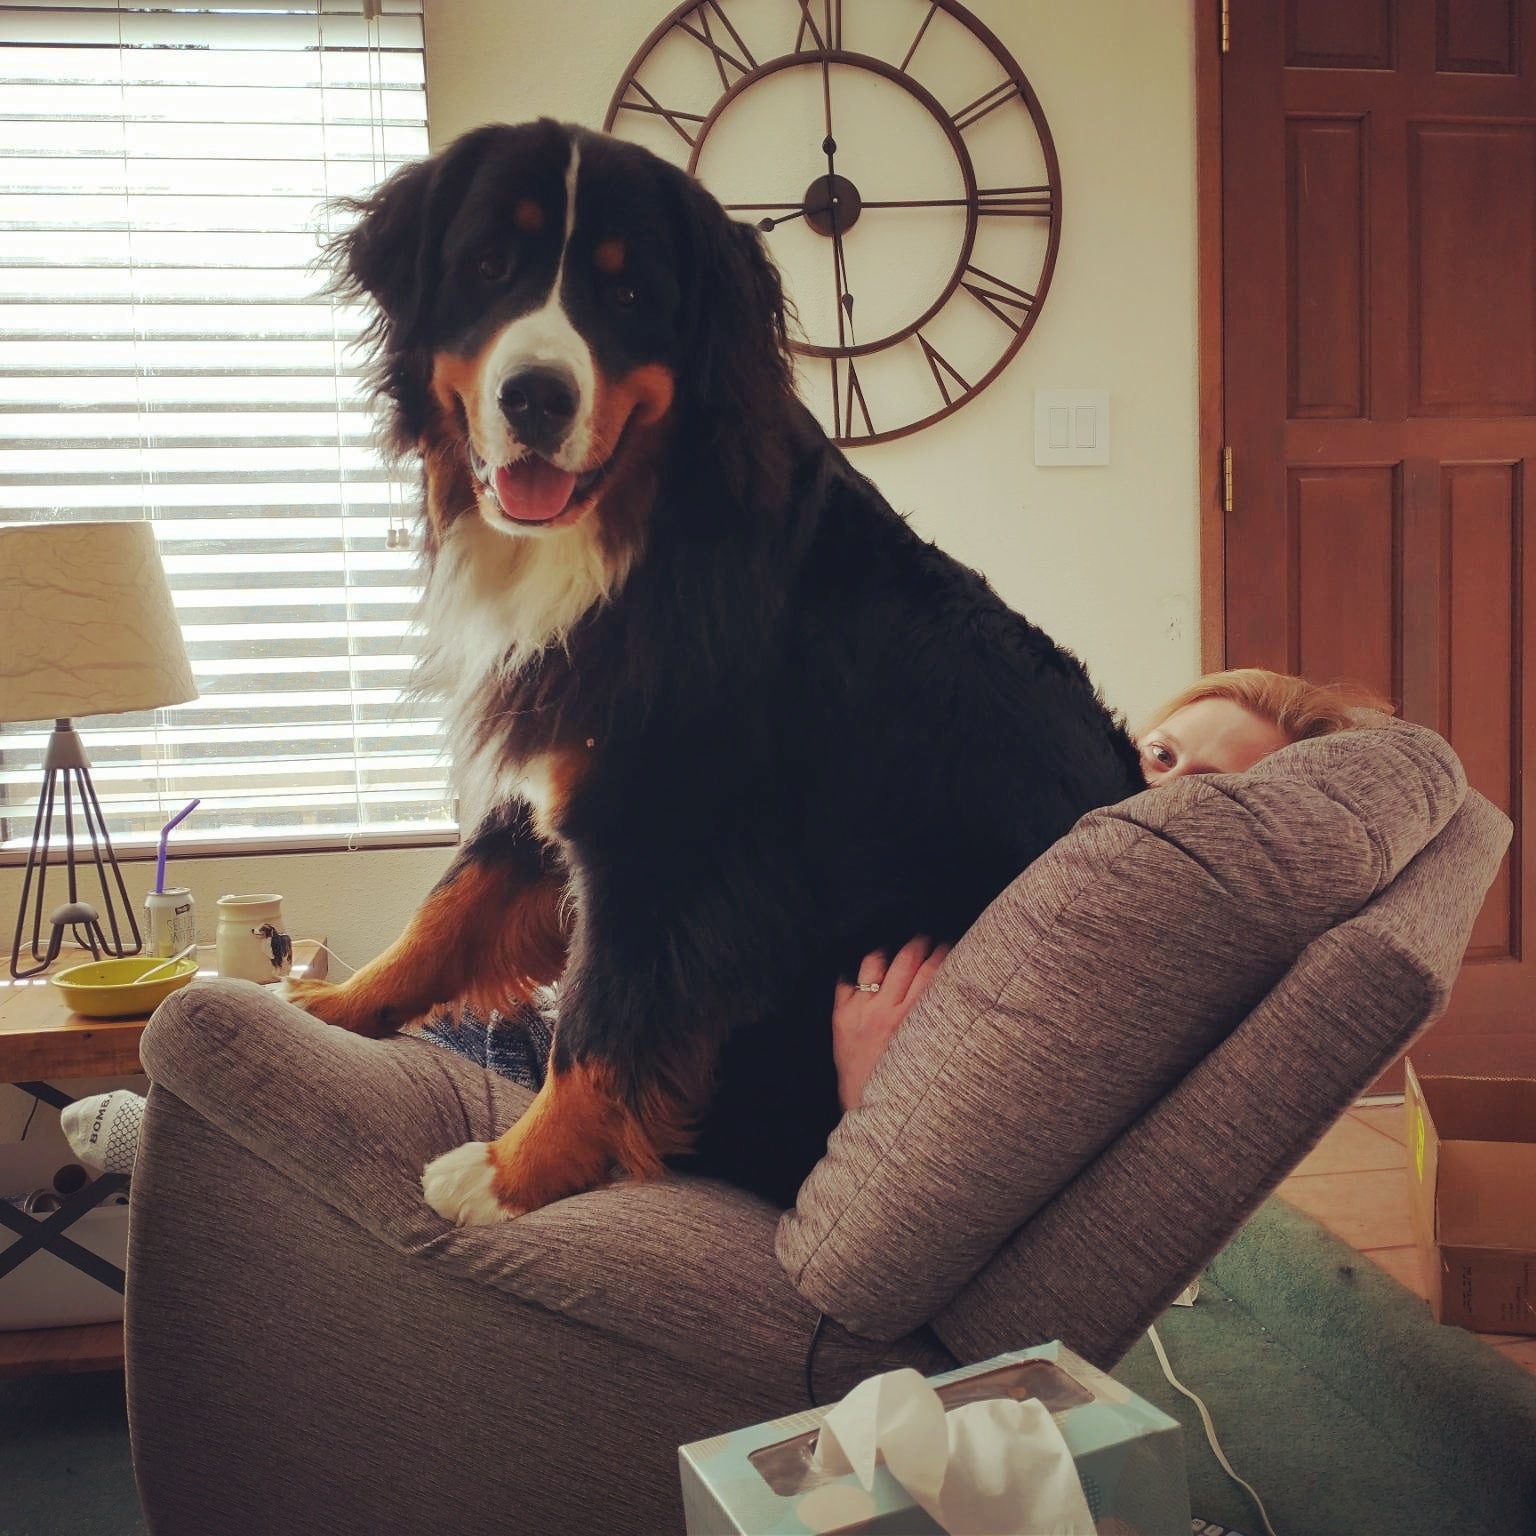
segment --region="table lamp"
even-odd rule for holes
[[[64,927],[72,925],[95,955],[130,956],[143,947],[138,925],[106,828],[82,742],[70,717],[151,709],[194,700],[197,693],[151,523],[133,522],[53,523],[0,527],[0,722],[56,721],[43,760],[43,780],[11,954],[11,975],[19,979],[39,973],[57,957]],[[50,866],[60,862],[52,831],[61,786],[68,903],[49,913],[51,931],[44,947],[45,890]],[[78,874],[93,867],[100,885],[101,911],[80,899]],[[32,928],[24,944],[30,903]],[[82,831],[77,845],[76,802]]]

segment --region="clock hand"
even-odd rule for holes
[[[830,188],[823,188],[824,199],[816,202],[808,201],[777,217],[765,217],[756,222],[756,227],[763,232],[769,232],[778,225],[796,218],[824,215],[835,211],[836,195]]]
[[[833,132],[832,107],[830,85],[830,65],[824,54],[821,63],[823,82],[825,136],[822,142],[822,151],[826,155],[829,186],[835,184],[832,180],[836,173],[835,158],[837,147]],[[836,219],[834,211],[834,239],[836,232]]]
[[[824,53],[821,62],[823,85],[825,136],[821,146],[827,160],[828,201],[824,207],[805,212],[830,213],[834,258],[834,275],[838,307],[839,346],[856,345],[853,329],[853,296],[848,290],[846,261],[841,232],[841,214],[837,192],[835,157],[837,146],[833,131],[829,62]]]
[[[777,217],[764,217],[757,222],[755,227],[764,232],[769,232],[780,224],[798,218],[804,217],[807,212],[813,211],[803,205],[790,212]]]
[[[833,129],[830,84],[830,65],[824,53],[821,62],[821,70],[823,78],[825,137],[823,147],[828,156],[829,175],[833,171],[832,160],[836,147],[833,137]]]
[[[848,288],[846,258],[840,234],[834,232],[834,254],[839,270],[839,323],[840,345],[856,346],[857,342],[853,324],[854,298]],[[846,319],[846,342],[843,336],[845,315]]]
[[[846,259],[841,230],[841,215],[837,197],[833,195],[829,198],[834,256],[834,274],[838,307],[839,347],[857,345],[853,329],[853,297],[848,288]]]
[[[828,182],[828,205],[817,212],[830,212],[834,253],[834,274],[838,306],[839,346],[856,345],[853,330],[853,297],[848,290],[846,262],[841,233],[841,215],[835,188],[835,157],[837,146],[833,131],[829,62],[824,55],[821,62],[823,79],[824,117],[826,132],[822,145],[827,160]]]

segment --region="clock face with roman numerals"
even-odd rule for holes
[[[782,272],[798,323],[795,347],[801,392],[835,440],[846,447],[895,439],[946,418],[982,390],[1017,355],[1045,302],[1059,242],[1062,191],[1054,144],[1037,99],[1018,64],[995,36],[956,0],[687,0],[673,9],[639,49],[613,94],[604,129],[644,144],[696,174],[735,217],[757,223]]]

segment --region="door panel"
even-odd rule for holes
[[[1530,416],[1536,411],[1536,172],[1536,127],[1422,123],[1408,127],[1410,287],[1410,409],[1415,415]]]
[[[1457,0],[1438,5],[1436,13],[1436,68],[1443,72],[1477,74],[1514,74],[1517,68],[1519,7],[1514,0]]]
[[[1353,678],[1391,697],[1395,693],[1398,634],[1394,556],[1400,512],[1399,472],[1396,466],[1340,465],[1289,469],[1295,535],[1291,563],[1294,598],[1286,623],[1293,644],[1284,669],[1314,678]]]
[[[1341,4],[1334,0],[1287,0],[1285,7],[1285,63],[1290,68],[1390,69],[1394,18],[1391,0],[1364,0],[1358,4]]]
[[[1369,368],[1365,207],[1366,125],[1365,118],[1289,118],[1286,173],[1291,262],[1297,280],[1288,285],[1288,418],[1346,419],[1368,416]]]
[[[1459,751],[1471,783],[1512,816],[1516,841],[1482,912],[1449,1014],[1415,1054],[1459,1070],[1496,1071],[1536,1037],[1536,910],[1523,843],[1536,811],[1524,765],[1536,724],[1532,671],[1536,590],[1528,492],[1536,459],[1536,0],[1286,0],[1280,5],[1232,5],[1232,51],[1223,58],[1222,127],[1224,410],[1233,459],[1234,506],[1225,523],[1225,652],[1228,665],[1263,665],[1320,678],[1354,678],[1394,697],[1405,717],[1437,727]]]

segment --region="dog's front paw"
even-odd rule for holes
[[[307,999],[316,995],[320,989],[329,989],[328,983],[286,977],[272,985],[270,990],[273,995],[295,1006],[308,1011]]]
[[[394,1031],[402,1021],[398,1011],[370,1004],[360,991],[341,984],[289,977],[276,984],[273,990],[278,997],[302,1009],[321,1021],[366,1037],[378,1038]]]
[[[426,1201],[438,1215],[460,1226],[487,1225],[522,1214],[521,1210],[504,1205],[498,1200],[495,1189],[497,1171],[492,1144],[472,1141],[438,1157],[425,1167],[422,1182]]]

